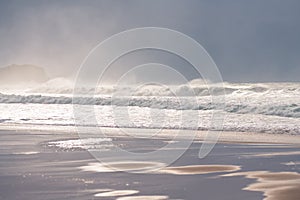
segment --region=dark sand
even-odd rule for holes
[[[145,200],[150,199],[154,200],[169,199],[184,199],[241,200],[254,200],[258,199],[277,200],[300,200],[299,174],[300,170],[299,161],[299,146],[286,144],[282,145],[276,144],[249,144],[244,141],[240,144],[224,143],[218,143],[210,154],[203,159],[197,158],[201,142],[197,141],[191,145],[184,155],[171,165],[154,172],[136,174],[110,170],[92,157],[88,151],[79,148],[67,149],[49,146],[47,142],[70,139],[79,139],[76,134],[64,132],[12,131],[0,131],[0,200],[23,200],[78,199],[83,200],[92,199]],[[142,149],[155,149],[159,146],[166,144],[166,139],[139,139],[113,137],[115,141],[136,153]],[[129,161],[125,163],[115,163],[115,168],[130,169],[136,167],[143,167],[160,165],[160,163],[137,163]]]

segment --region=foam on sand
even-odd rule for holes
[[[66,150],[72,150],[77,148],[80,149],[88,150],[92,149],[103,150],[108,150],[112,145],[109,143],[113,140],[110,138],[85,138],[83,139],[73,139],[69,140],[53,141],[49,142],[48,145],[50,147],[55,147],[60,148]]]
[[[296,172],[280,172],[258,171],[250,171],[248,172],[234,173],[222,175],[224,177],[245,176],[250,179],[256,179],[256,182],[251,184],[244,188],[244,190],[260,192],[263,192],[265,197],[264,200],[299,200],[300,194],[300,174]]]

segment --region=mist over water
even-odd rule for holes
[[[282,81],[299,81],[299,37],[300,32],[299,23],[299,1],[290,1],[283,3],[278,1],[268,0],[263,3],[259,1],[252,1],[236,4],[225,2],[205,2],[196,0],[187,2],[174,0],[158,1],[135,1],[130,3],[119,1],[95,1],[91,0],[70,2],[66,1],[33,1],[19,2],[13,1],[2,1],[0,7],[0,30],[1,36],[0,67],[15,63],[20,64],[28,63],[46,67],[50,77],[59,76],[75,76],[76,71],[88,53],[99,43],[112,35],[128,29],[149,26],[165,27],[179,31],[190,36],[203,45],[219,66],[224,80],[231,82],[259,82]],[[176,65],[177,61],[173,61],[172,65]]]

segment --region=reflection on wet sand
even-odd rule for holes
[[[131,195],[139,193],[139,191],[135,190],[113,190],[115,191],[110,191],[106,192],[98,193],[93,196],[97,197],[115,197],[122,196]]]
[[[224,172],[231,172],[240,170],[240,166],[232,165],[190,165],[184,166],[168,167],[164,167],[165,165],[164,163],[152,162],[114,162],[112,163],[90,163],[86,166],[79,167],[82,171],[103,172],[114,172],[123,171],[136,172],[138,169],[140,173],[141,172],[156,173],[162,174],[185,175],[204,174]]]
[[[300,155],[300,151],[289,151],[285,152],[279,152],[263,153],[258,153],[249,155],[245,155],[245,157],[268,157],[281,156],[296,155]]]
[[[256,182],[247,186],[244,190],[252,191],[263,192],[265,197],[264,200],[299,200],[300,194],[300,174],[296,172],[278,172],[258,171],[254,171],[250,172],[246,172],[234,173],[222,175],[224,177],[241,176],[245,176],[250,179],[256,179]]]
[[[106,197],[117,197],[117,199],[115,200],[165,200],[169,199],[169,197],[164,195],[136,195],[141,191],[135,190],[122,190],[104,189],[97,189],[98,193],[94,194],[94,197],[99,197],[100,199]],[[137,196],[134,196],[135,195]]]
[[[211,173],[226,172],[231,172],[235,171],[240,170],[240,166],[232,165],[193,165],[170,167],[165,167],[165,163],[151,162],[132,162],[128,161],[128,162],[99,163],[90,163],[86,166],[79,167],[82,171],[101,172],[114,172],[127,171],[136,172],[137,169],[140,172],[155,174],[161,174],[184,175],[207,174]],[[116,200],[166,200],[170,198],[168,196],[160,195],[153,195],[133,196],[140,192],[136,190],[109,190],[98,193],[93,196],[98,197],[120,197]],[[153,169],[159,169],[155,171]],[[144,171],[140,171],[144,169]]]
[[[125,171],[130,172],[149,171],[161,168],[165,166],[165,164],[156,162],[140,162],[132,161],[129,161],[125,162],[117,162],[97,163],[90,163],[86,166],[83,166],[79,167],[80,169],[84,171],[101,172],[118,172]]]
[[[300,167],[300,161],[289,161],[291,162],[280,163],[287,166],[295,166],[299,165]]]
[[[116,199],[119,200],[167,200],[168,198],[168,196],[153,196],[155,195],[151,196],[150,195],[148,196],[134,196],[120,197]]]
[[[40,152],[33,151],[30,151],[26,152],[15,152],[11,154],[18,155],[32,155],[37,154]]]

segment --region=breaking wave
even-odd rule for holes
[[[5,88],[1,84],[0,91],[0,105],[1,111],[0,124],[24,124],[57,126],[55,125],[71,126],[75,125],[73,112],[74,108],[72,104],[79,106],[92,106],[98,119],[96,124],[84,118],[81,126],[121,127],[134,128],[165,128],[176,129],[180,128],[206,130],[210,128],[211,113],[221,110],[225,117],[223,130],[232,131],[242,131],[289,134],[299,134],[300,106],[300,83],[235,83],[212,84],[206,85],[202,80],[197,80],[181,85],[164,85],[150,84],[139,86],[135,85],[123,85],[116,87],[108,85],[102,85],[95,88],[84,87],[76,88],[76,95],[73,96],[74,82],[63,78],[57,78],[42,84],[23,88]],[[81,143],[74,141],[67,141],[63,144],[57,143],[51,145],[57,147],[70,144],[80,147]],[[115,110],[119,113],[120,123],[115,124]],[[93,140],[83,141],[92,148],[94,148]],[[186,116],[183,125],[181,119],[182,113]],[[132,121],[128,121],[125,114],[126,111]],[[225,94],[225,101],[221,95]],[[89,112],[83,115],[89,116]],[[212,92],[215,98],[212,98]]]
[[[95,97],[87,97],[81,96],[73,98],[71,94],[62,95],[56,90],[55,95],[51,94],[48,89],[46,93],[34,94],[0,94],[0,103],[5,103],[9,104],[13,103],[26,104],[77,104],[81,105],[120,106],[127,106],[146,107],[158,109],[191,110],[215,110],[219,109],[223,106],[217,103],[213,103],[208,88],[204,85],[194,85],[185,85],[173,86],[169,88],[156,85],[147,85],[139,88],[127,86],[122,88],[106,87],[97,88]],[[219,85],[210,86],[215,95],[221,94],[225,89],[226,99],[224,110],[229,113],[250,114],[248,113],[270,115],[285,117],[300,118],[300,84],[292,83],[279,84],[275,83],[263,84],[234,84],[224,83],[224,89]],[[83,88],[80,92],[91,92],[91,89]],[[118,91],[126,91],[125,94],[118,95]],[[60,92],[71,92],[65,88]],[[132,94],[132,96],[126,95],[127,94]],[[44,92],[47,89],[43,88]]]

